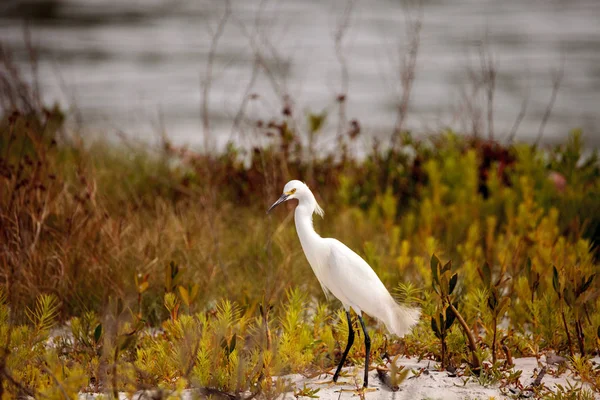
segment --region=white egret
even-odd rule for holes
[[[295,210],[295,225],[304,253],[326,296],[331,293],[342,302],[346,313],[349,329],[348,343],[333,378],[336,383],[354,339],[350,313],[350,307],[354,310],[360,321],[364,334],[366,353],[363,387],[368,387],[368,378],[370,347],[370,338],[362,317],[362,311],[384,323],[389,332],[402,337],[418,322],[421,310],[398,304],[366,261],[338,240],[331,238],[323,238],[314,230],[312,216],[314,212],[323,217],[324,213],[306,184],[297,180],[292,180],[286,184],[280,198],[268,209],[267,213],[280,204],[288,200],[297,199],[298,203]]]

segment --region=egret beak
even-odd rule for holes
[[[267,214],[269,214],[272,209],[273,209],[280,204],[287,200],[290,195],[285,193],[283,194],[282,194],[280,198],[267,210]]]

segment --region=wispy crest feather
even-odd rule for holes
[[[314,211],[315,213],[323,218],[325,213],[323,209],[319,206],[318,201],[317,203],[315,198],[315,209]]]
[[[323,218],[325,213],[318,203],[315,196],[314,195],[310,190],[310,189],[306,183],[304,182],[303,182],[305,186],[309,189],[309,191],[312,196],[311,196],[314,201],[314,213],[315,213]]]

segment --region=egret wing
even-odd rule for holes
[[[330,248],[328,286],[332,293],[346,305],[351,307],[360,315],[361,311],[383,322],[389,331],[401,337],[410,331],[411,327],[419,321],[420,309],[399,304],[395,301],[371,267],[362,258],[340,242],[332,238]]]
[[[330,243],[329,266],[327,285],[331,292],[344,303],[351,306],[358,312],[362,310],[374,317],[379,317],[382,299],[387,301],[391,296],[377,275],[367,262],[341,242],[335,239],[329,239]]]

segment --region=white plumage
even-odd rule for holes
[[[412,327],[417,323],[420,315],[419,309],[399,304],[395,301],[368,263],[345,245],[336,239],[320,237],[314,229],[312,219],[313,212],[323,216],[323,211],[319,206],[313,194],[305,184],[297,180],[292,180],[285,185],[282,196],[270,207],[269,211],[286,200],[298,199],[298,204],[295,210],[295,225],[305,255],[326,295],[330,292],[341,301],[346,311],[350,324],[349,308],[353,309],[359,317],[364,330],[364,324],[361,317],[363,311],[369,315],[383,322],[389,331],[401,337],[410,331]],[[336,380],[354,338],[354,334],[350,326],[349,343],[334,379]],[[367,350],[367,358],[364,384],[367,386],[368,372],[368,352],[370,341],[365,330]]]

